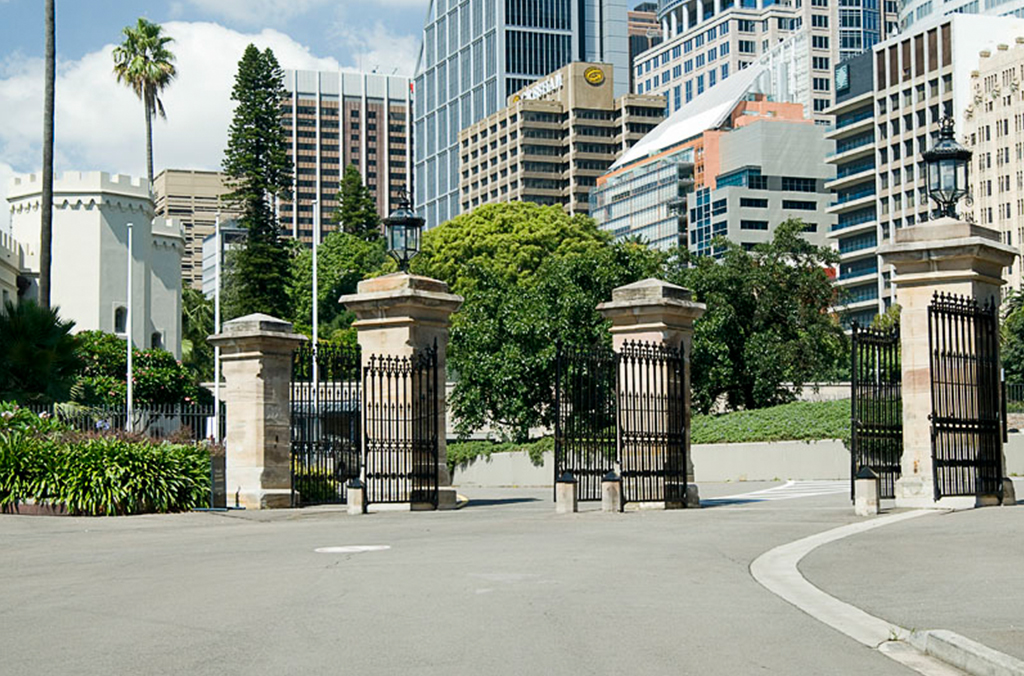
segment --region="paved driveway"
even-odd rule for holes
[[[0,516],[0,673],[83,674],[515,674],[884,675],[913,673],[824,626],[767,592],[750,577],[748,563],[771,547],[854,520],[847,495],[817,490],[787,499],[766,500],[754,494],[767,485],[702,486],[702,497],[748,494],[702,510],[609,514],[593,511],[567,516],[555,515],[548,490],[469,490],[473,503],[458,512],[377,514],[354,518],[332,508],[269,513],[193,514],[105,519]],[[386,544],[390,549],[357,553],[316,553],[316,548]]]

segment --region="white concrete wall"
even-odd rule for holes
[[[21,267],[22,249],[20,243],[7,233],[0,232],[0,310],[1,312],[4,301],[9,300],[14,303],[18,303],[17,288],[17,278]]]
[[[766,443],[696,445],[692,448],[696,482],[797,480],[848,480],[850,476],[850,457],[842,442],[836,439],[809,443],[798,441]],[[488,458],[480,458],[464,469],[456,469],[452,484],[460,486],[553,486],[553,459],[550,453],[545,455],[543,467],[535,467],[526,452],[494,453]],[[1012,476],[1024,476],[1024,434],[1011,434],[1006,449],[1007,473]]]

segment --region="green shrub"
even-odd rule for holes
[[[0,510],[31,499],[38,503],[63,506],[69,513],[81,515],[117,515],[188,510],[205,503],[209,494],[210,453],[204,446],[155,442],[130,436],[83,434],[70,431],[53,419],[0,403]]]
[[[694,415],[691,423],[692,443],[698,444],[761,442],[796,440],[814,440],[837,439],[848,441],[850,433],[850,400],[821,402],[795,402],[768,408],[735,412],[719,415]]]
[[[538,440],[524,443],[508,442],[495,442],[486,440],[457,442],[447,445],[447,462],[450,473],[457,468],[463,469],[479,458],[489,458],[492,454],[524,451],[528,453],[532,463],[536,466],[542,466],[544,454],[554,450],[554,437],[545,437]]]

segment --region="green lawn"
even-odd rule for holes
[[[759,442],[799,440],[848,439],[850,430],[850,399],[825,402],[796,402],[769,408],[707,416],[695,415],[692,420],[692,444]]]

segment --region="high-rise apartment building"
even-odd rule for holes
[[[409,80],[403,77],[368,73],[287,70],[284,75],[288,97],[281,105],[282,123],[290,138],[288,152],[294,163],[294,201],[283,201],[279,206],[281,227],[303,242],[312,242],[314,200],[319,200],[321,232],[333,230],[340,178],[346,166],[355,165],[376,199],[378,214],[385,216],[398,206],[400,191],[411,190],[411,93]]]
[[[659,249],[683,244],[696,255],[718,255],[713,239],[722,236],[749,249],[770,239],[775,226],[789,218],[800,218],[807,224],[806,239],[822,245],[835,217],[825,213],[829,195],[824,186],[833,174],[823,160],[832,147],[822,127],[807,119],[800,104],[774,102],[758,90],[760,66],[752,66],[715,90],[683,107],[622,157],[591,193],[591,212],[601,228],[611,232],[618,239],[639,235]]]
[[[827,185],[833,196],[828,212],[837,218],[829,234],[840,257],[840,271],[835,283],[842,290],[837,308],[844,326],[849,327],[854,321],[866,326],[891,303],[892,293],[887,277],[877,274],[883,266],[877,252],[882,236],[876,210],[875,135],[873,75],[873,53],[867,52],[836,67],[836,104],[827,111],[836,121],[826,135],[835,145],[835,150],[826,160],[835,167],[835,177]]]
[[[505,108],[463,130],[460,135],[461,166],[460,181],[461,210],[465,212],[483,204],[516,200],[559,205],[569,214],[589,212],[589,191],[613,162],[663,120],[665,103],[663,97],[628,94],[615,98],[613,68],[608,64],[574,62],[560,69],[548,77],[512,95]]]
[[[155,214],[159,217],[176,219],[183,227],[185,249],[181,261],[183,282],[197,289],[202,287],[202,241],[213,233],[218,214],[225,220],[236,216],[222,197],[231,191],[225,184],[225,176],[219,172],[209,171],[168,169],[161,172],[154,179]]]
[[[956,13],[915,22],[910,29],[875,46],[872,53],[870,111],[859,92],[862,65],[836,69],[836,87],[840,95],[847,88],[851,94],[830,110],[838,118],[830,137],[836,142],[836,153],[830,160],[837,168],[836,178],[828,184],[834,195],[832,210],[837,219],[832,235],[842,257],[838,285],[847,289],[846,306],[842,308],[845,323],[868,321],[892,302],[893,292],[890,266],[884,266],[875,252],[897,229],[930,219],[934,206],[927,194],[925,166],[921,154],[936,142],[940,119],[948,115],[955,120],[958,138],[964,139],[965,115],[974,98],[971,74],[978,66],[978,53],[1002,43],[1010,44],[1024,34],[1024,21],[1015,18],[978,16]]]
[[[1024,91],[1020,88],[1024,80],[1024,33],[1011,44],[998,44],[995,49],[981,51],[978,69],[971,73],[972,100],[965,111],[964,136],[973,153],[971,170],[974,218],[976,222],[1001,231],[1004,243],[1015,247],[1019,252],[1024,251]],[[1022,263],[1019,256],[1004,273],[1009,290],[1021,291],[1022,286]]]
[[[663,39],[663,33],[657,17],[657,2],[643,2],[628,12],[628,20],[630,91],[635,91],[634,71],[633,67],[636,57],[661,43]]]
[[[956,14],[976,14],[1024,18],[1024,0],[904,0],[899,2],[898,15],[898,26],[900,31],[907,31],[916,23],[935,17]],[[890,31],[889,36],[894,35],[896,31]]]
[[[820,122],[829,122],[824,112],[833,102],[832,70],[837,63],[869,49],[883,37],[886,22],[895,25],[895,3],[884,2],[885,11],[880,11],[877,0],[806,0],[776,2],[772,0],[667,0],[659,3],[659,15],[666,41],[640,56],[633,65],[637,93],[660,93],[666,96],[672,112],[738,71],[758,62],[775,61],[784,55],[788,69],[799,70],[804,81],[798,89],[803,98],[789,101],[804,104]],[[806,34],[797,51],[791,47],[781,53],[776,51],[781,44],[800,34]]]
[[[628,88],[629,51],[626,0],[431,0],[415,77],[414,126],[414,182],[416,207],[430,228],[460,213],[459,178],[459,133],[464,129],[504,107],[507,97],[573,61],[611,63],[617,95],[625,94]]]

